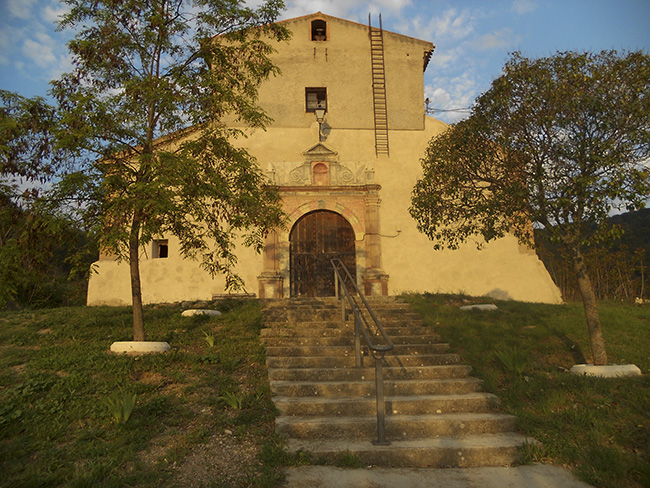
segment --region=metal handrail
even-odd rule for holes
[[[372,442],[377,445],[390,445],[385,436],[385,404],[383,378],[383,366],[382,361],[386,353],[394,348],[394,344],[383,328],[380,322],[345,265],[340,259],[332,259],[331,263],[334,269],[335,287],[336,297],[341,300],[342,322],[346,322],[346,306],[343,297],[347,300],[355,319],[355,349],[356,367],[361,367],[361,337],[362,335],[375,361],[376,392],[377,408],[377,439]],[[350,284],[352,289],[360,299],[368,314],[372,319],[376,329],[384,340],[384,345],[374,344],[368,330],[368,320],[348,288],[346,282]],[[341,289],[344,296],[341,296]]]

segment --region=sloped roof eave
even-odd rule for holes
[[[391,35],[395,36],[421,44],[424,50],[424,63],[423,72],[427,67],[430,59],[435,49],[434,44],[428,41],[390,31],[384,29],[383,31]],[[318,11],[318,12],[288,19],[284,19],[276,22],[278,24],[287,23],[312,18],[320,18],[331,19],[356,25],[365,28],[369,27],[367,25],[333,16]]]

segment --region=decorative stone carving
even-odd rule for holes
[[[303,150],[303,154],[309,162],[316,161],[327,161],[331,162],[337,160],[338,153],[321,142],[320,142],[315,145],[304,151]]]
[[[301,165],[290,170],[289,175],[289,179],[288,184],[292,186],[298,186],[312,183],[311,182],[311,165],[308,163],[302,163]]]
[[[368,162],[354,161],[342,163],[338,159],[338,152],[320,142],[302,152],[306,159],[302,161],[282,161],[269,163],[266,173],[271,184],[282,186],[311,186],[315,181],[312,174],[312,168],[317,166],[313,163],[327,163],[329,170],[329,186],[361,186],[374,183],[374,169]],[[323,182],[322,178],[316,181]]]

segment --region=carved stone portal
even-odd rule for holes
[[[264,268],[259,278],[259,298],[278,298],[291,296],[291,291],[300,288],[291,283],[291,231],[300,218],[311,212],[330,211],[339,214],[350,224],[354,234],[354,255],[356,263],[356,280],[366,295],[388,295],[388,275],[381,270],[381,245],[379,212],[380,204],[379,192],[381,186],[374,184],[374,171],[369,162],[355,161],[341,162],[337,151],[320,142],[302,152],[304,160],[297,162],[282,161],[270,163],[266,174],[271,182],[278,187],[285,211],[289,217],[286,227],[267,236],[264,252]]]

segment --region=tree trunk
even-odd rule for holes
[[[582,252],[577,248],[573,248],[573,265],[582,299],[589,333],[594,365],[603,365],[607,364],[607,358],[599,315],[597,310],[595,293],[590,279],[587,273]]]
[[[139,264],[139,231],[141,223],[141,215],[139,210],[135,210],[130,231],[129,244],[129,256],[131,283],[132,299],[133,329],[133,337],[134,341],[146,341],[143,317],[143,310]]]

